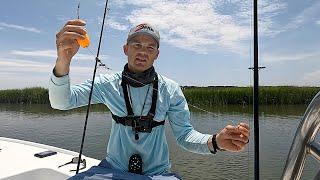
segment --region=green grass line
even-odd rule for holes
[[[183,91],[186,98],[189,103],[199,106],[204,107],[212,107],[218,105],[248,105],[253,103],[252,87],[183,87]],[[313,97],[320,91],[320,87],[306,87],[284,86],[266,86],[264,87],[260,87],[260,104],[265,105],[288,105],[309,104]],[[0,90],[0,103],[19,104],[49,104],[48,91],[47,89],[40,87],[34,87],[32,88],[16,89]]]
[[[202,106],[211,107],[217,105],[248,105],[253,103],[253,92],[252,87],[206,87],[202,88],[192,87],[191,88],[185,87],[183,91],[189,103]],[[269,87],[259,87],[259,103],[263,105],[290,105],[305,104],[309,104],[313,97],[320,91],[320,87],[306,87],[284,86],[271,86]]]
[[[0,103],[19,104],[49,104],[49,101],[48,90],[44,88],[40,87],[31,87],[33,88],[16,89],[0,90]]]

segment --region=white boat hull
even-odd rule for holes
[[[71,161],[73,157],[78,157],[78,153],[71,151],[55,147],[32,142],[8,138],[0,137],[0,161],[1,159],[0,168],[0,179],[26,180],[30,179],[35,180],[41,179],[52,180],[56,180],[66,179],[71,176],[75,175],[75,171],[71,172],[69,170],[74,170],[78,167],[76,163],[66,165],[59,168],[57,167]],[[86,168],[79,171],[82,172],[87,170],[91,167],[99,164],[99,160],[87,157],[86,158],[83,154],[81,158],[86,160]],[[54,151],[58,154],[42,158],[35,157],[34,154],[48,150]]]

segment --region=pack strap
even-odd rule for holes
[[[131,106],[130,103],[128,92],[127,84],[123,83],[123,80],[121,84],[123,91],[124,97],[126,105],[126,109],[127,109],[128,116],[133,116],[134,114]]]
[[[152,102],[151,107],[148,113],[148,115],[155,116],[156,106],[157,101],[158,97],[158,76],[156,72],[155,79],[153,82],[153,87]],[[127,84],[123,81],[122,80],[121,84],[123,91],[126,107],[128,115],[129,116],[134,116],[133,110],[131,106],[131,104],[129,98],[129,94]]]
[[[154,118],[150,116],[134,116],[120,117],[113,114],[112,113],[112,118],[117,122],[115,123],[119,123],[125,126],[130,126],[132,127],[134,131],[143,132],[149,132],[149,134],[152,130],[152,128],[165,124],[165,120],[159,122],[152,119]]]
[[[154,82],[153,80],[152,103],[150,109],[147,116],[134,116],[133,110],[131,105],[132,103],[129,98],[129,95],[131,99],[131,97],[128,90],[128,84],[123,81],[121,83],[123,90],[124,97],[127,111],[127,116],[125,117],[118,117],[112,114],[113,119],[118,123],[120,123],[124,125],[125,126],[131,126],[133,131],[135,132],[135,139],[138,140],[139,138],[138,132],[151,132],[153,127],[164,124],[164,121],[158,122],[153,120],[153,119],[155,115],[157,99],[158,99],[158,76],[156,72]]]
[[[150,115],[154,117],[155,115],[156,105],[158,97],[158,77],[156,72],[155,79],[153,82],[153,87],[152,102],[151,107],[149,111],[148,115]]]

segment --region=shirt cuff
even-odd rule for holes
[[[57,77],[54,73],[54,69],[52,72],[51,79],[52,83],[53,83],[58,86],[64,85],[69,83],[69,74],[64,75],[60,77]]]
[[[213,136],[211,135],[208,140],[207,143],[209,150],[209,151],[213,151],[214,150],[213,146],[212,139]]]
[[[212,135],[208,134],[205,134],[204,138],[202,139],[206,142],[202,145],[204,145],[203,148],[204,146],[203,151],[203,153],[207,154],[211,154],[210,147],[209,149],[208,142],[211,137],[212,139]]]

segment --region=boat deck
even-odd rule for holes
[[[78,153],[71,151],[51,146],[31,142],[8,138],[0,137],[0,161],[1,159],[0,168],[0,179],[9,179],[18,180],[22,179],[26,180],[30,179],[35,180],[41,179],[52,180],[56,180],[66,179],[71,176],[75,175],[75,171],[69,171],[72,170],[76,170],[77,164],[75,163],[69,164],[59,168],[57,167],[71,161],[73,157],[78,157]],[[81,172],[87,170],[91,167],[95,165],[99,164],[99,160],[87,157],[86,158],[83,154],[81,158],[86,160],[86,168],[79,171]],[[58,153],[57,154],[42,158],[35,157],[34,154],[48,150],[54,151]],[[80,169],[83,165],[81,163]]]

